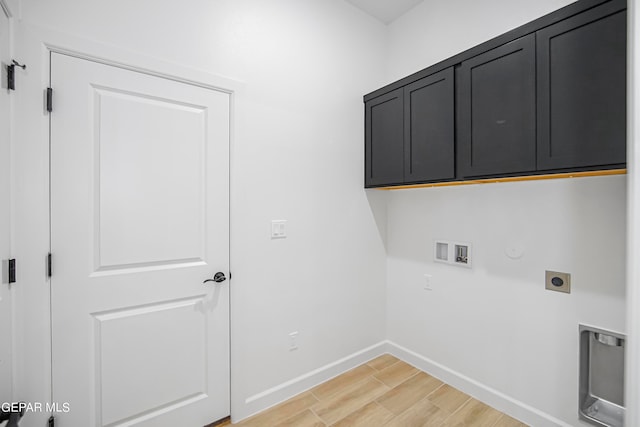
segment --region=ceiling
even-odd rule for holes
[[[388,24],[405,13],[412,8],[424,0],[345,0],[348,2],[384,23],[384,24]]]

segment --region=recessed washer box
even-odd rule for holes
[[[449,251],[450,243],[445,241],[435,241],[434,250],[434,261],[446,263],[450,263]]]
[[[470,268],[472,259],[471,254],[471,244],[462,242],[454,242],[453,245],[454,252],[453,263],[457,265]]]
[[[436,240],[434,243],[434,261],[447,264],[461,266],[469,268],[471,267],[472,254],[471,249],[472,247],[470,243],[462,242],[457,242],[441,240]]]

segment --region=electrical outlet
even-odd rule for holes
[[[567,293],[571,293],[571,275],[568,273],[557,272],[551,271],[545,271],[545,289],[555,291]]]
[[[433,290],[432,285],[432,279],[433,279],[432,275],[428,274],[424,274],[424,283],[423,290],[425,290],[429,291]]]
[[[289,351],[293,351],[298,349],[298,334],[300,334],[296,331],[289,333]]]

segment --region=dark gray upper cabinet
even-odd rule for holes
[[[403,89],[401,88],[376,98],[366,103],[365,108],[365,186],[370,187],[403,183],[404,179],[404,116]]]
[[[365,187],[374,187],[500,177],[624,168],[626,164],[626,0],[580,0],[556,11],[375,91],[365,96]]]
[[[626,160],[626,10],[626,2],[614,0],[548,27],[537,32],[538,124],[538,170],[595,167],[623,167]]]
[[[462,62],[458,75],[458,98],[459,102],[458,129],[458,164],[460,177],[465,178],[531,172],[536,170],[535,65],[535,36],[531,34]]]
[[[454,138],[454,79],[453,68],[449,68],[404,87],[404,120],[405,124],[404,175],[404,183],[455,179]]]
[[[430,181],[441,181],[455,178],[454,113],[454,69],[450,68],[368,101],[365,107],[365,146],[366,150],[365,177],[365,187],[371,187]]]

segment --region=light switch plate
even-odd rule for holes
[[[287,221],[285,220],[272,220],[271,223],[271,239],[282,239],[287,237],[286,230],[286,225]]]
[[[571,275],[567,273],[551,271],[545,271],[545,289],[555,291],[567,293],[571,293]]]

